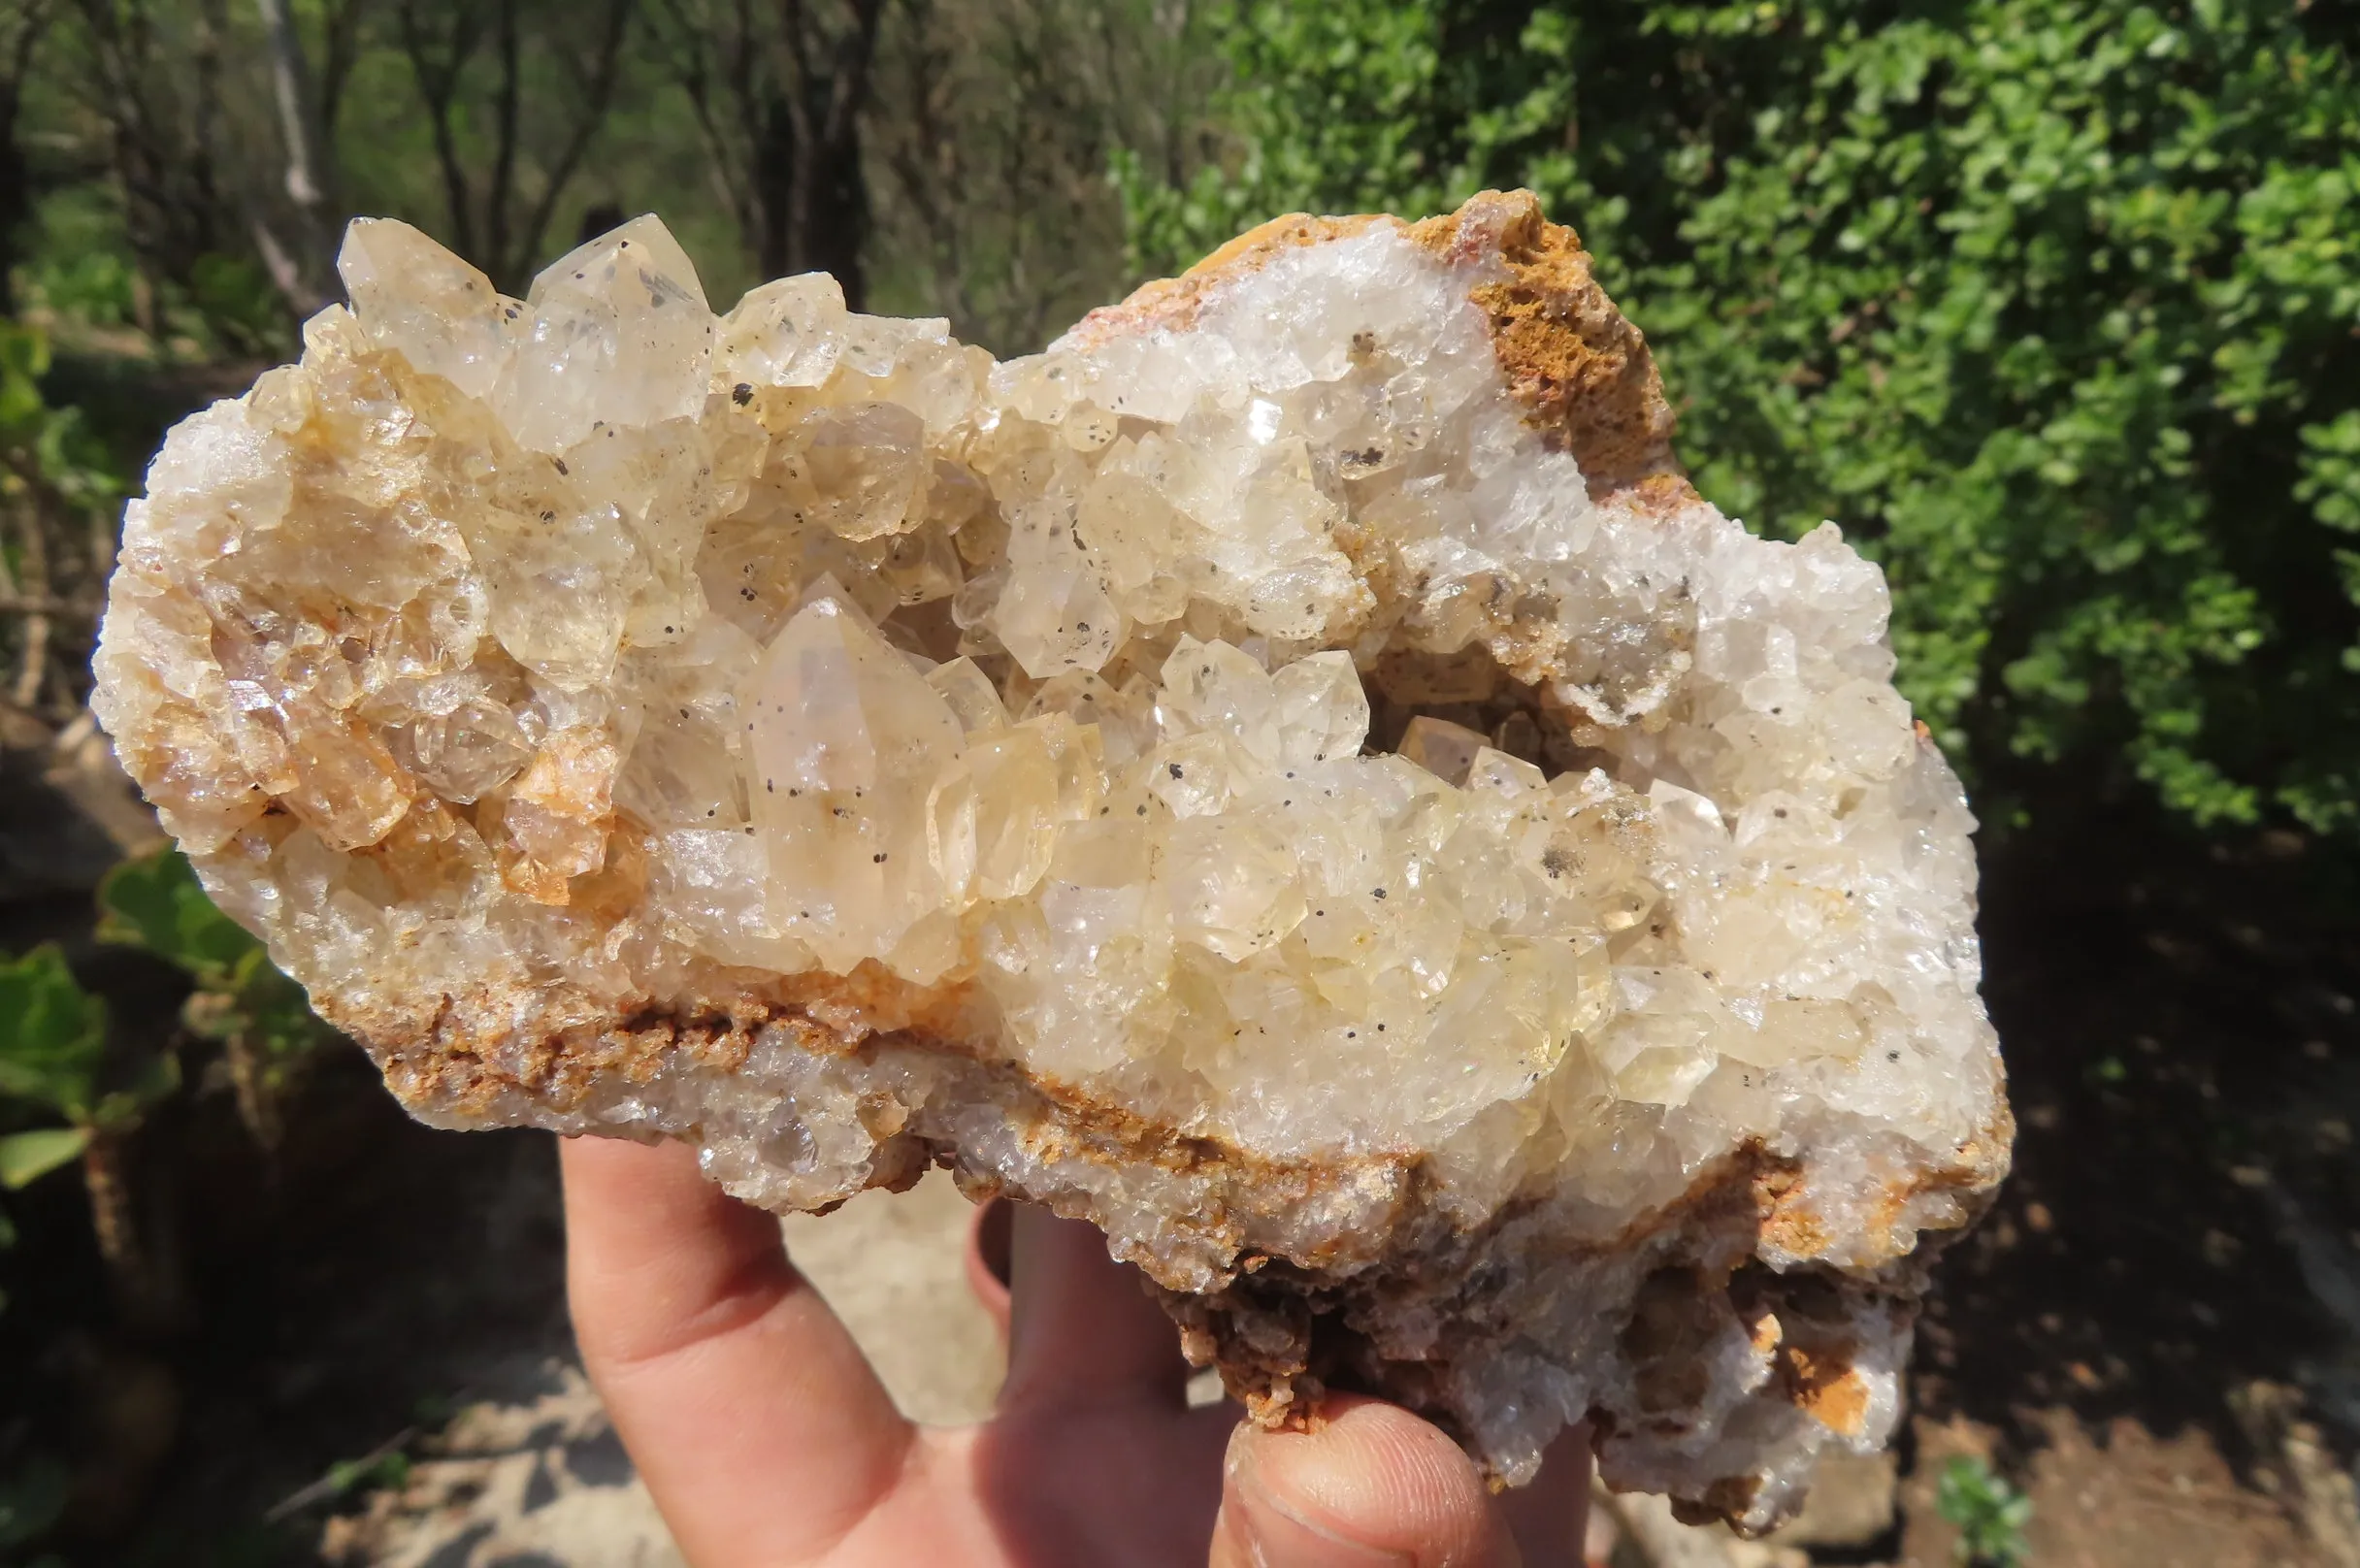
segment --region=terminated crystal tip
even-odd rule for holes
[[[404,1102],[436,1124],[688,1138],[732,1192],[779,1210],[818,1208],[943,1163],[966,1185],[1087,1215],[1161,1287],[1186,1345],[1266,1422],[1294,1421],[1328,1386],[1378,1390],[1442,1421],[1496,1477],[1521,1483],[1563,1422],[1592,1417],[1605,1478],[1757,1529],[1792,1509],[1816,1454],[1884,1442],[1927,1259],[1989,1200],[2012,1130],[1979,984],[1968,810],[1893,687],[1884,580],[1826,526],[1792,544],[1754,539],[1686,485],[1649,353],[1530,195],[1487,193],[1444,219],[1281,219],[1083,322],[1045,353],[999,365],[935,323],[854,316],[822,276],[765,284],[720,320],[662,224],[643,217],[558,261],[519,302],[402,223],[356,222],[341,261],[353,302],[309,323],[304,357],[174,430],[128,512],[93,700],[123,759],[218,898],[375,1057]]]

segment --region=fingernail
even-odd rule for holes
[[[1223,1524],[1242,1557],[1256,1568],[1416,1568],[1413,1555],[1375,1547],[1340,1534],[1289,1502],[1280,1490],[1267,1485],[1254,1452],[1254,1439],[1242,1435],[1230,1445],[1226,1463],[1230,1483],[1229,1504],[1223,1511]]]

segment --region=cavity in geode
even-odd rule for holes
[[[944,1163],[962,1182],[1089,1218],[1163,1290],[1186,1349],[1267,1422],[1295,1419],[1324,1387],[1375,1389],[1443,1421],[1496,1477],[1521,1483],[1564,1421],[1592,1417],[1605,1477],[1757,1528],[1793,1507],[1815,1454],[1883,1442],[1929,1254],[1975,1216],[2005,1170],[2010,1128],[1994,1037],[1978,1000],[1971,822],[1955,780],[1893,690],[1885,585],[1829,525],[1791,544],[1749,537],[1682,480],[1649,353],[1530,196],[1487,194],[1439,220],[1283,218],[1083,322],[1044,353],[1000,365],[935,322],[853,316],[824,275],[767,283],[716,320],[674,241],[644,217],[557,262],[520,302],[401,223],[356,222],[340,264],[353,300],[308,324],[303,358],[177,428],[129,511],[98,660],[97,713],[207,884],[428,1121],[688,1139],[730,1192],[776,1210],[814,1209]]]

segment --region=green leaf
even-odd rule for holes
[[[102,1095],[89,1114],[89,1121],[100,1129],[124,1130],[138,1124],[151,1107],[171,1097],[180,1086],[181,1074],[178,1055],[161,1051],[145,1059],[130,1082]]]
[[[12,1191],[20,1190],[53,1170],[77,1160],[91,1139],[93,1129],[87,1127],[46,1128],[0,1136],[0,1185]]]
[[[0,959],[0,1093],[32,1101],[74,1121],[83,1120],[97,1096],[105,1045],[105,1010],[100,1000],[82,992],[54,944],[46,944],[16,960]]]
[[[339,1461],[331,1465],[326,1478],[333,1490],[340,1495],[370,1489],[398,1489],[407,1484],[413,1465],[408,1455],[399,1449],[362,1458]]]
[[[274,1059],[293,1058],[335,1036],[311,1011],[303,989],[271,963],[262,943],[213,904],[183,854],[169,849],[119,864],[101,885],[102,938],[143,946],[187,970],[200,988],[183,1016],[188,1029],[201,1037],[219,1040],[240,1033],[256,1037]]]
[[[143,946],[183,968],[209,989],[231,990],[244,966],[260,955],[259,941],[218,909],[205,893],[184,854],[168,848],[116,865],[100,886],[102,938]]]

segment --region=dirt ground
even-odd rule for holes
[[[561,1314],[497,1310],[474,1331],[508,1325],[433,1370],[462,1392],[455,1416],[405,1444],[413,1460],[400,1482],[327,1499],[287,1516],[322,1562],[418,1568],[672,1568],[678,1557],[573,1360]],[[2160,1439],[2131,1416],[2095,1427],[2056,1405],[2035,1416],[2041,1437],[2016,1471],[2034,1501],[2030,1562],[2042,1568],[2324,1568],[2351,1561],[2311,1538],[2303,1522],[2304,1495],[2279,1465],[2242,1475],[2212,1435],[2195,1423]],[[939,1173],[906,1194],[868,1193],[832,1217],[786,1222],[791,1253],[848,1322],[905,1412],[922,1421],[960,1421],[987,1413],[1001,1372],[1000,1345],[960,1274],[969,1208]],[[1895,1457],[1829,1474],[1802,1525],[1760,1547],[1696,1531],[1690,1558],[1649,1555],[1600,1535],[1597,1559],[1630,1567],[1679,1561],[1704,1568],[1802,1568],[1811,1563],[1952,1568],[1954,1533],[1934,1510],[1933,1476],[1953,1453],[2005,1457],[2009,1437],[1963,1417],[1919,1416]],[[556,1290],[555,1192],[546,1146],[528,1135],[502,1136],[507,1164],[474,1221],[473,1235],[509,1258],[511,1288]],[[331,1395],[340,1379],[323,1365],[309,1379],[293,1368],[303,1402]],[[2328,1490],[2344,1476],[2322,1454]]]
[[[332,1517],[322,1528],[322,1554],[334,1562],[410,1568],[489,1568],[549,1563],[577,1568],[669,1568],[679,1559],[605,1421],[595,1395],[560,1349],[548,1362],[555,1386],[528,1404],[482,1403],[465,1411],[412,1468],[404,1487],[381,1489],[357,1512]],[[989,1413],[1004,1360],[996,1330],[961,1278],[961,1250],[970,1206],[938,1172],[906,1194],[867,1193],[827,1219],[795,1218],[784,1223],[792,1256],[850,1325],[903,1412],[916,1420],[940,1423],[969,1422]]]
[[[2175,851],[2167,837],[2065,824],[1985,859],[1986,999],[2003,1036],[2019,1125],[2015,1172],[1987,1222],[1946,1258],[1917,1347],[1914,1470],[1959,1447],[1989,1453],[2034,1498],[2033,1563],[2164,1568],[2360,1563],[2349,1476],[2354,1344],[2360,1341],[2360,1216],[2349,1145],[2360,1117],[2360,976],[2351,931],[2296,919],[2317,875],[2292,840],[2264,837],[2243,855]],[[1923,1506],[1911,1508],[1904,1560],[1928,1567],[1948,1560],[1948,1539]]]

